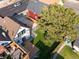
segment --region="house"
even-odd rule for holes
[[[11,41],[10,36],[9,38],[8,31],[3,29],[6,29],[1,27],[3,26],[0,26],[0,45],[3,45],[4,46],[10,43]],[[0,25],[2,25],[3,21],[2,17],[1,19],[0,17]]]
[[[16,21],[18,23],[31,28],[33,30],[37,27],[37,23],[32,21],[31,18],[29,18],[25,15],[21,13],[22,14],[18,14],[11,17],[12,19],[13,17],[14,21]]]
[[[73,45],[73,48],[77,51],[79,52],[79,38],[77,38]]]
[[[10,58],[17,59],[33,59],[34,57],[35,56],[36,56],[39,50],[39,49],[34,46],[33,44],[28,41],[25,43],[27,43],[27,47],[26,48],[21,45],[17,44],[16,42],[12,42],[8,45],[3,47],[4,46],[0,46],[1,50],[0,48],[0,56],[6,57],[5,56],[6,54],[6,56],[10,55],[12,57]]]
[[[37,14],[40,14],[41,13],[41,9],[45,6],[47,6],[51,4],[57,4],[55,3],[63,5],[62,0],[30,0],[29,4],[27,5],[27,9],[32,11]]]
[[[4,30],[6,30],[10,38],[11,39],[15,39],[16,41],[17,37],[19,41],[19,37],[21,40],[24,36],[26,39],[29,39],[30,35],[31,35],[30,30],[30,28],[26,26],[27,27],[20,25],[21,24],[14,21],[14,20],[8,17],[1,18],[2,22],[1,20],[0,25],[3,29],[4,27]]]

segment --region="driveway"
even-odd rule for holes
[[[64,48],[65,44],[64,42],[58,50],[57,53],[55,53],[52,59],[56,59],[56,58],[63,48]]]

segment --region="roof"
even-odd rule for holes
[[[6,29],[8,30],[8,34],[11,39],[13,39],[20,26],[19,24],[14,21],[10,18],[8,17],[4,17],[2,23],[1,25],[0,23],[0,26],[2,26]]]
[[[25,43],[24,48],[30,52],[29,55],[30,59],[31,58],[40,50],[38,48],[29,41],[27,40]]]
[[[48,6],[48,5],[38,0],[31,0],[27,7],[27,9],[31,10],[36,13],[39,14],[41,13],[41,10],[43,6]]]
[[[4,46],[0,46],[0,53],[1,55],[4,51],[5,53],[5,47]]]
[[[9,45],[13,45],[13,44],[18,46],[18,48],[22,50],[26,55],[28,54],[30,59],[31,58],[40,50],[38,48],[34,46],[31,42],[27,40],[27,42],[26,40],[24,46],[16,43],[17,42],[13,42],[13,43]]]
[[[74,43],[74,45],[78,47],[79,49],[79,36]]]
[[[18,24],[22,25],[29,27],[32,27],[34,23],[32,22],[34,21],[32,21],[25,16],[20,14],[21,15],[16,15],[10,18],[13,18],[15,22],[20,23]]]
[[[3,25],[3,18],[0,17],[0,26]]]
[[[13,59],[21,59],[19,58],[23,59],[21,57],[21,53],[22,53],[20,49],[19,49],[15,50],[15,51],[12,55]]]
[[[28,5],[27,8],[27,9],[31,10],[36,13],[39,14],[40,14],[42,9],[44,6],[48,6],[49,4],[53,4],[58,3],[62,0],[31,0]]]

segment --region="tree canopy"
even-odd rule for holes
[[[76,25],[79,24],[79,15],[76,14],[72,9],[63,7],[64,6],[56,5],[51,5],[46,8],[42,8],[44,9],[41,11],[41,17],[38,21],[39,26],[39,30],[42,30],[45,34],[46,39],[52,39],[63,40],[65,36],[69,36],[72,38],[70,39],[75,39],[77,36],[77,32],[75,28]]]

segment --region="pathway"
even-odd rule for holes
[[[56,59],[57,56],[64,47],[65,46],[65,42],[64,44],[62,44],[60,48],[58,50],[56,54],[55,53],[52,59]]]

